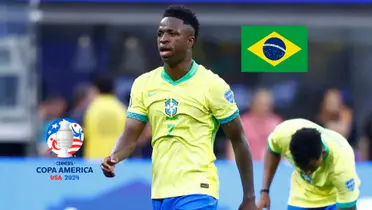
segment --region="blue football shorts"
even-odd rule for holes
[[[211,196],[207,195],[198,194],[195,194],[191,195],[183,196],[161,199],[154,199],[152,200],[153,210],[217,210],[218,202],[218,200]]]
[[[313,208],[304,208],[292,206],[289,205],[288,208],[288,210],[337,210],[336,205],[335,203],[334,205],[326,206],[327,207]]]

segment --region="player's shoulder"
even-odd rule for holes
[[[334,167],[337,168],[343,168],[343,166],[351,166],[347,164],[354,164],[355,157],[354,150],[350,144],[347,140],[347,139],[337,132],[329,129],[323,129],[322,134],[322,138],[328,150],[331,157],[334,161]]]
[[[142,74],[135,79],[134,83],[137,84],[146,84],[150,81],[152,81],[159,77],[163,68],[164,67],[158,67],[148,72]]]
[[[215,86],[228,85],[223,78],[222,78],[217,74],[215,73],[211,70],[207,68],[202,65],[199,64],[199,67],[198,72],[200,76],[200,78],[202,78],[204,82],[208,84],[210,86]]]
[[[328,154],[328,158],[330,159],[329,164],[330,162],[330,167],[333,170],[334,174],[340,174],[354,172],[355,168],[355,155],[353,149],[348,147],[343,147],[343,148],[332,146],[328,144],[327,146]]]

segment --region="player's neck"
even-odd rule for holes
[[[170,66],[170,65],[165,63],[164,66],[166,72],[172,80],[177,81],[189,72],[192,66],[193,60],[191,59],[187,59],[178,64],[174,66]]]

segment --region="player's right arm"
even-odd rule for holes
[[[135,81],[132,86],[129,105],[127,114],[127,118],[124,130],[117,141],[112,151],[111,155],[105,158],[102,163],[101,167],[105,176],[110,177],[115,177],[114,169],[114,165],[130,156],[134,150],[136,146],[138,140],[145,127],[148,120],[147,114],[147,110],[143,102],[143,92],[144,84],[143,77],[138,77]]]
[[[261,210],[265,208],[269,210],[270,210],[270,202],[269,191],[273,178],[275,174],[281,158],[281,153],[282,153],[279,142],[279,136],[274,132],[269,135],[268,140],[268,148],[265,154],[264,159],[264,171],[263,180],[260,199],[258,205],[258,209]]]
[[[282,153],[279,142],[279,137],[277,134],[276,136],[274,132],[270,135],[269,135],[267,143],[268,143],[268,148],[265,154],[264,161],[264,174],[262,188],[263,190],[267,190],[270,188],[271,184],[272,181],[278,166],[281,158],[281,153]]]

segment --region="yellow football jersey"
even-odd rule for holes
[[[274,153],[284,155],[295,168],[291,181],[291,188],[289,201],[289,205],[305,208],[315,208],[328,206],[336,203],[338,208],[345,208],[353,206],[356,202],[359,195],[359,189],[360,181],[357,175],[355,165],[355,158],[353,149],[345,138],[336,132],[324,128],[310,121],[303,119],[293,119],[285,121],[276,127],[274,131],[269,135],[268,142],[269,150]],[[291,137],[295,132],[302,128],[316,128],[321,134],[324,148],[326,152],[322,166],[311,175],[304,175],[301,170],[295,166],[289,147]]]
[[[220,124],[228,123],[239,115],[239,111],[235,103],[234,97],[229,85],[217,75],[193,61],[192,67],[188,73],[177,81],[173,81],[162,66],[137,78],[132,86],[130,103],[127,116],[145,122],[149,121],[152,132],[152,145],[153,149],[152,160],[152,199],[159,199],[194,194],[206,194],[218,198],[218,175],[214,162],[216,158],[213,151],[215,136]]]

